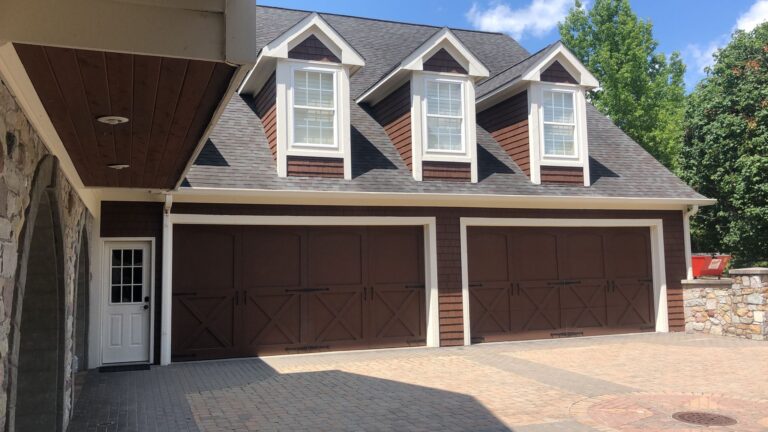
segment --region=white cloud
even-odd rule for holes
[[[466,14],[467,18],[475,28],[485,31],[503,32],[509,34],[516,39],[522,39],[525,35],[542,36],[555,28],[560,21],[567,15],[569,7],[573,4],[573,0],[532,0],[530,4],[522,8],[512,9],[508,4],[496,1],[484,8],[474,4]]]
[[[719,49],[727,45],[731,38],[731,34],[723,34],[706,44],[690,44],[683,53],[685,60],[688,65],[686,81],[690,89],[694,84],[704,77],[706,67],[711,66],[714,62],[713,54]],[[744,13],[740,15],[731,31],[739,30],[750,31],[763,22],[768,21],[768,0],[756,0],[754,4]]]
[[[768,20],[768,0],[757,0],[746,13],[742,14],[737,21],[736,28],[746,31],[750,31],[760,24]]]

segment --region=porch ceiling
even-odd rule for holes
[[[14,47],[50,119],[85,186],[170,189],[175,186],[211,120],[218,105],[223,99],[237,68],[220,62],[65,48],[15,43]],[[113,126],[98,122],[97,118],[108,115],[126,117],[130,122]],[[128,168],[117,170],[107,167],[114,164],[126,164]]]

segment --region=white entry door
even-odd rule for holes
[[[105,312],[102,326],[103,344],[103,363],[149,362],[150,303],[151,248],[149,242],[108,242],[106,246],[107,274],[105,288]]]

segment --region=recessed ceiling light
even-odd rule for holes
[[[130,120],[128,118],[119,116],[103,116],[97,118],[97,121],[109,125],[117,125],[125,123],[126,123]]]
[[[125,169],[130,167],[130,165],[126,164],[110,164],[106,166],[111,169],[120,170]]]

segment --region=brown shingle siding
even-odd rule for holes
[[[489,133],[510,156],[526,176],[530,177],[530,158],[527,91],[522,92],[483,111],[477,115],[478,124]]]
[[[274,71],[253,101],[254,108],[261,121],[273,159],[276,159],[277,145],[276,140],[277,136],[276,101],[276,77]]]
[[[344,160],[340,158],[306,157],[294,156],[287,156],[287,172],[288,176],[309,177],[344,178]]]
[[[336,63],[340,63],[340,61],[336,55],[329,49],[314,35],[311,35],[288,52],[288,57],[294,59],[320,61],[324,61]]]
[[[549,166],[542,165],[540,168],[541,183],[560,183],[583,184],[583,167],[571,167]]]
[[[422,163],[422,179],[425,180],[462,181],[471,181],[471,164],[462,162],[446,162],[424,161]]]
[[[562,83],[578,84],[578,82],[557,60],[545,70],[541,72],[541,81],[549,82]]]
[[[462,66],[444,49],[441,49],[424,62],[423,67],[425,71],[467,74],[466,69]]]
[[[410,82],[407,82],[371,108],[371,113],[378,123],[382,125],[390,140],[410,170],[412,163],[411,110],[411,101]]]

